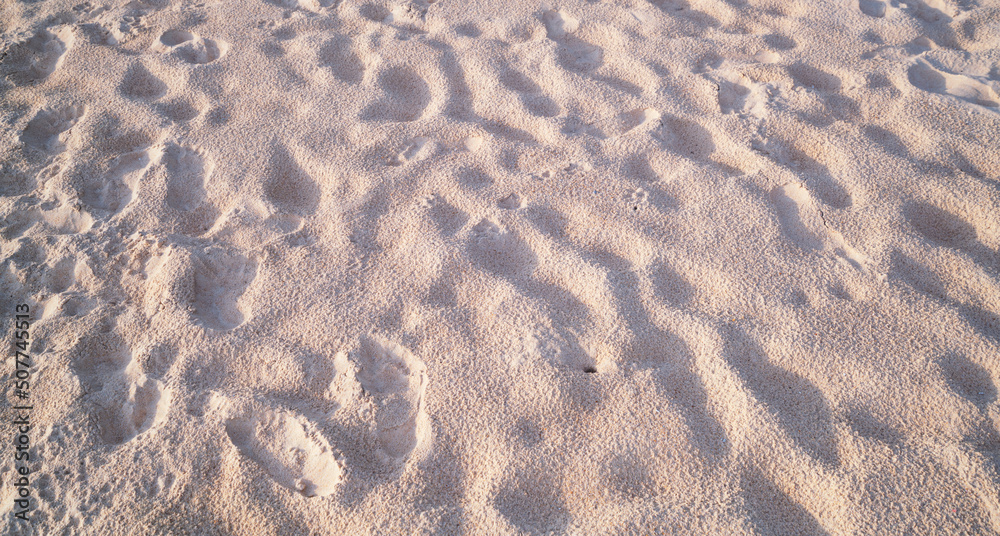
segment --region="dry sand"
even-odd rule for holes
[[[90,0],[0,0],[0,253],[0,310],[11,327],[17,303],[31,307],[31,525],[16,519],[14,362],[5,353],[0,504],[3,534],[831,534],[998,534],[1000,527],[1000,4],[997,0],[569,0],[564,3],[492,0]]]

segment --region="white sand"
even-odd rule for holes
[[[1000,3],[996,0],[571,0],[557,5],[503,0],[136,0],[0,0],[0,218],[0,310],[10,327],[17,302],[32,305],[33,525],[14,521],[13,402],[3,403],[0,511],[4,534],[638,534],[1000,534]],[[0,381],[12,401],[13,364],[7,359]]]

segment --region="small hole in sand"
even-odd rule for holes
[[[160,42],[169,47],[173,47],[194,39],[194,34],[187,31],[174,29],[176,30],[170,30],[161,35]]]

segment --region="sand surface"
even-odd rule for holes
[[[0,505],[2,534],[745,534],[1000,534],[1000,2],[992,0],[572,0],[558,4],[512,0],[0,0],[0,312],[10,341],[17,303],[31,306],[31,524],[17,520],[14,453],[15,373],[10,351],[4,357]]]

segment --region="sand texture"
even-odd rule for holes
[[[15,306],[31,306],[31,523],[15,519],[15,366],[8,350],[0,376],[0,534],[311,535],[509,534],[1000,535],[1000,0],[446,0],[0,0],[0,309],[4,340],[12,340]]]

